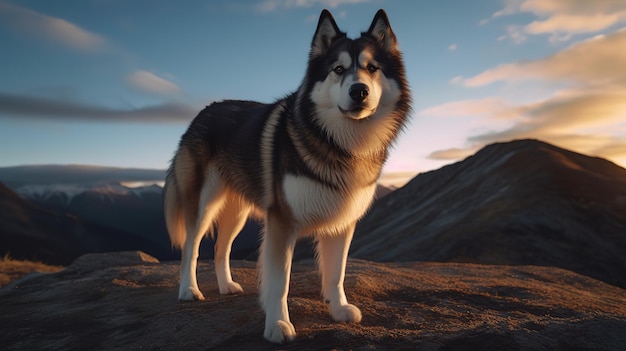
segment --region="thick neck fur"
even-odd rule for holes
[[[337,127],[344,131],[328,131],[315,116],[316,112],[305,108],[298,102],[305,98],[302,87],[298,92],[287,99],[290,112],[287,121],[288,131],[296,150],[305,162],[319,177],[340,188],[346,188],[348,184],[359,185],[369,185],[375,182],[378,178],[383,165],[387,157],[387,148],[399,131],[400,123],[390,123],[384,120],[378,121],[366,120],[356,121],[347,118],[337,123]],[[381,128],[382,124],[387,124],[383,133],[377,133],[374,129]]]

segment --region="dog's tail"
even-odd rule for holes
[[[167,173],[166,180],[163,191],[164,207],[164,213],[166,225],[172,246],[181,249],[185,243],[186,235],[186,225],[181,200],[181,196],[175,170],[175,159],[174,159]]]

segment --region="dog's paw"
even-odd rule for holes
[[[355,306],[351,304],[347,304],[334,307],[331,306],[330,311],[332,317],[335,321],[340,322],[351,322],[358,323],[361,321],[362,317],[361,311]]]
[[[271,323],[266,324],[264,334],[265,339],[271,342],[276,343],[281,343],[290,342],[294,340],[296,336],[295,328],[292,323],[282,320],[278,320],[277,322]]]
[[[243,289],[240,284],[239,284],[235,282],[229,282],[224,286],[220,286],[219,289],[220,294],[238,294],[243,293]]]
[[[205,298],[199,289],[190,287],[185,289],[181,288],[179,291],[179,295],[178,299],[181,301],[197,301],[204,300]]]

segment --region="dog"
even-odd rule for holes
[[[265,312],[264,337],[271,342],[280,343],[294,340],[296,333],[288,312],[287,299],[293,251],[298,238],[313,235],[317,242],[317,260],[321,277],[322,293],[334,321],[360,322],[362,317],[359,308],[347,302],[343,285],[348,253],[356,223],[368,209],[373,199],[380,173],[391,146],[407,122],[411,99],[401,52],[385,11],[381,9],[376,14],[368,30],[356,39],[350,39],[338,27],[329,10],[322,10],[311,45],[306,73],[297,91],[270,104],[251,101],[229,100],[213,103],[198,114],[182,137],[167,173],[164,191],[164,208],[167,227],[172,245],[182,250],[181,261],[179,300],[185,301],[205,299],[197,285],[196,273],[199,245],[204,235],[215,235],[215,268],[220,294],[242,293],[242,287],[232,279],[229,261],[232,242],[249,217],[261,218],[264,224],[258,262],[260,302]]]

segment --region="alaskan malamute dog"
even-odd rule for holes
[[[402,58],[385,12],[379,9],[367,31],[357,39],[349,39],[338,27],[330,12],[323,10],[311,46],[306,74],[297,92],[271,104],[248,101],[226,101],[215,103],[201,111],[183,135],[168,172],[164,193],[164,206],[167,226],[172,244],[182,249],[179,300],[204,300],[195,278],[199,245],[204,235],[217,229],[215,249],[215,266],[220,294],[242,293],[242,287],[232,280],[229,259],[232,243],[250,215],[262,218],[265,224],[259,259],[259,278],[260,300],[265,312],[265,338],[276,343],[293,340],[296,334],[288,313],[287,299],[293,249],[298,238],[312,234],[317,240],[317,258],[321,275],[322,294],[335,321],[360,322],[361,310],[347,302],[343,286],[347,256],[356,221],[367,211],[375,192],[377,181],[390,146],[405,124],[410,107],[410,94]]]

